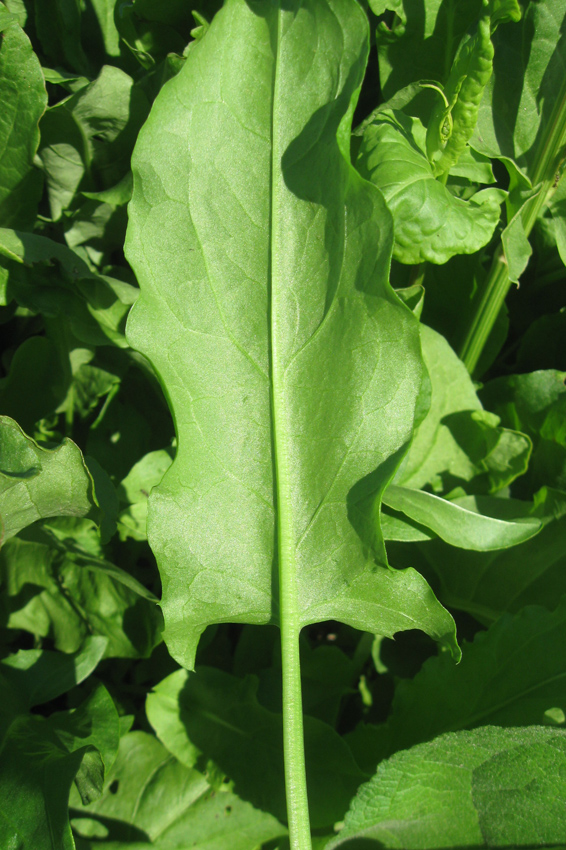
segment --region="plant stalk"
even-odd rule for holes
[[[470,374],[473,374],[499,314],[511,285],[507,271],[507,265],[501,243],[496,250],[490,269],[481,290],[477,295],[470,324],[459,353]],[[529,237],[535,223],[555,185],[555,178],[562,164],[566,132],[566,79],[552,113],[547,130],[542,140],[530,175],[533,187],[541,183],[540,191],[525,204],[522,213],[523,225],[526,236]]]
[[[290,846],[291,850],[312,850],[306,781],[303,719],[299,647],[299,629],[295,623],[289,623],[289,613],[286,617],[282,617],[281,636],[282,658],[283,736],[285,772],[285,780]]]

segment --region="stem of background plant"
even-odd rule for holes
[[[496,251],[488,274],[481,289],[476,298],[471,321],[459,353],[470,374],[474,372],[511,285],[507,272],[507,265],[501,244]],[[531,178],[533,187],[541,183],[540,191],[525,206],[522,213],[524,231],[528,238],[537,219],[555,185],[555,178],[563,160],[566,131],[566,81],[565,79],[533,166]]]

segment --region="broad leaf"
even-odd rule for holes
[[[500,206],[505,196],[499,189],[488,189],[475,193],[468,201],[455,197],[443,183],[436,180],[426,154],[425,138],[426,132],[419,119],[406,116],[402,112],[386,110],[379,113],[375,120],[365,128],[356,164],[361,174],[381,189],[393,215],[395,236],[394,257],[402,263],[413,264],[427,261],[438,264],[444,263],[456,254],[474,253],[489,242],[500,217]]]
[[[3,105],[0,123],[0,225],[7,227],[27,226],[33,221],[41,194],[42,186],[41,173],[31,165],[39,143],[38,123],[47,103],[47,94],[39,62],[26,35],[4,4],[0,2],[0,101]]]
[[[173,407],[179,446],[174,463],[150,498],[149,537],[163,575],[166,636],[171,653],[184,665],[192,667],[198,638],[207,624],[221,621],[265,623],[292,616],[297,626],[333,618],[367,630],[388,633],[418,627],[447,642],[453,641],[453,624],[415,571],[393,572],[387,567],[382,539],[375,534],[370,558],[359,513],[365,497],[380,492],[392,475],[409,440],[422,377],[416,318],[395,297],[387,282],[392,239],[390,215],[378,190],[361,180],[347,159],[353,100],[363,74],[367,52],[367,20],[352,0],[331,0],[281,8],[265,0],[251,7],[242,0],[230,0],[215,18],[206,36],[193,47],[182,70],[161,92],[139,137],[133,161],[134,185],[126,250],[143,293],[129,318],[128,339],[153,362]],[[278,573],[284,592],[279,600]]]
[[[327,845],[328,850],[381,847],[402,850],[419,850],[423,848],[532,847],[562,845],[566,831],[566,811],[562,803],[566,790],[566,732],[539,727],[504,729],[486,727],[472,732],[453,733],[398,754],[380,765],[374,778],[362,788],[353,802],[339,837]]]
[[[225,786],[219,793],[214,791],[203,774],[181,765],[154,737],[136,730],[122,738],[117,759],[106,783],[106,789],[101,799],[84,808],[74,791],[71,797],[71,816],[79,850],[94,850],[99,847],[105,850],[138,850],[151,847],[157,850],[183,850],[189,846],[196,850],[229,847],[233,850],[254,850],[264,842],[286,833],[285,829],[276,819],[244,802]],[[102,845],[99,838],[107,839]]]
[[[256,695],[257,681],[250,677],[242,680],[212,668],[198,668],[196,673],[176,672],[159,684],[147,700],[148,716],[159,737],[168,749],[187,766],[194,766],[200,753],[212,760],[234,781],[234,790],[244,799],[284,821],[286,816],[285,792],[283,774],[283,740],[281,715],[267,710],[258,703]],[[349,801],[364,778],[346,745],[331,727],[307,715],[305,719],[305,743],[311,826],[315,828],[330,826],[343,817]]]
[[[67,438],[56,449],[44,449],[24,433],[15,421],[5,416],[0,416],[1,441],[0,446],[0,543],[4,542],[24,528],[39,519],[55,516],[98,516],[98,510],[94,494],[93,482],[78,446]]]
[[[413,680],[401,680],[396,690],[390,715],[385,725],[360,725],[347,739],[364,769],[372,770],[379,761],[398,751],[430,740],[444,733],[486,725],[506,726],[563,724],[566,713],[566,598],[553,613],[541,607],[527,607],[513,617],[506,615],[486,631],[479,632],[472,643],[464,643],[462,647],[462,661],[457,667],[443,655],[428,659]]]

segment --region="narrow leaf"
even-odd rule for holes
[[[469,498],[456,499],[451,501],[439,497],[433,494],[394,485],[390,485],[383,495],[383,502],[387,506],[404,513],[416,522],[429,528],[445,541],[459,548],[483,551],[508,548],[523,542],[537,534],[541,528],[541,522],[533,517],[520,517],[511,521],[477,512],[475,501]],[[498,500],[483,499],[480,503],[483,507],[499,508]],[[525,504],[526,511],[531,506]]]

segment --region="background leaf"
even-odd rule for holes
[[[455,667],[447,657],[442,655],[428,659],[414,678],[401,681],[396,690],[391,712],[386,723],[379,725],[363,724],[347,737],[363,768],[369,771],[380,761],[396,752],[433,739],[442,734],[486,725],[509,726],[563,724],[566,711],[566,690],[564,673],[566,669],[565,634],[566,602],[563,598],[558,608],[552,613],[541,607],[527,607],[513,617],[505,615],[488,629],[477,634],[473,642],[463,642],[461,663]]]
[[[78,446],[68,439],[55,449],[44,449],[27,436],[10,417],[1,416],[0,421],[2,436],[0,460],[0,520],[2,524],[2,543],[25,527],[42,518],[61,515],[74,516],[97,515],[97,508],[94,496],[93,482]]]
[[[406,116],[402,112],[385,110],[379,113],[375,120],[365,128],[356,164],[362,175],[381,189],[393,215],[395,239],[393,255],[399,261],[406,264],[415,264],[427,261],[438,264],[444,263],[456,254],[474,253],[490,241],[500,216],[500,205],[504,198],[500,190],[485,190],[475,193],[467,201],[454,196],[447,187],[435,178],[425,151],[425,129],[419,119]]]
[[[188,766],[195,764],[200,753],[212,760],[233,780],[236,793],[264,811],[269,812],[283,822],[286,818],[281,715],[268,711],[258,704],[256,696],[257,682],[250,678],[241,680],[213,668],[199,668],[193,675],[180,670],[161,683],[148,698],[147,708],[148,716],[158,735],[169,750]],[[331,727],[311,717],[305,716],[305,743],[311,824],[313,828],[328,826],[341,819],[353,794],[364,777],[355,763],[347,747]]]
[[[363,841],[357,844],[356,837],[385,848],[459,847],[500,846],[527,847],[560,844],[566,831],[566,819],[560,802],[564,781],[563,774],[566,755],[566,736],[564,732],[537,727],[510,730],[488,727],[470,732],[453,733],[399,754],[380,765],[374,778],[361,789],[346,818],[343,831],[327,847],[364,847]]]
[[[31,165],[39,143],[38,122],[47,105],[47,96],[43,77],[38,59],[32,49],[29,39],[4,4],[0,2],[0,29],[2,36],[0,51],[0,100],[4,105],[0,122],[0,225],[4,227],[25,227],[34,220],[42,189],[41,173]]]
[[[141,847],[155,847],[161,850],[182,850],[189,842],[194,848],[223,847],[228,841],[235,850],[254,850],[260,844],[285,833],[286,829],[271,816],[240,800],[228,787],[218,793],[213,791],[204,775],[179,764],[153,736],[137,730],[122,738],[117,759],[106,784],[106,789],[101,799],[84,809],[74,793],[71,799],[73,825],[79,837],[77,843],[78,850],[103,847],[107,850],[137,850]],[[102,845],[99,838],[107,839]]]

